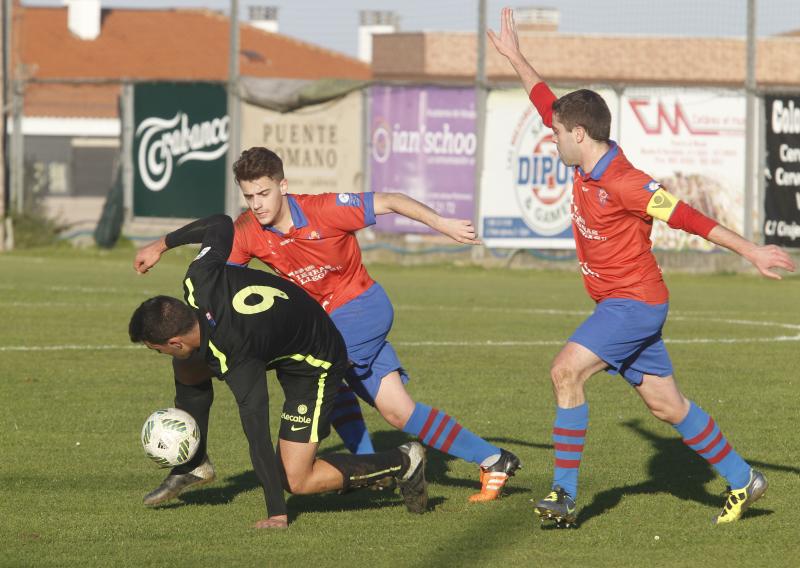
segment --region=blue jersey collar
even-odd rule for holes
[[[301,208],[292,195],[287,195],[287,199],[293,224],[294,229],[300,229],[305,227],[308,225],[308,221]],[[278,234],[283,234],[272,226],[262,225],[263,229]]]
[[[619,151],[618,144],[614,141],[610,139],[609,144],[610,148],[595,165],[589,175],[590,178],[598,182],[605,172],[614,158],[618,155]],[[578,170],[581,177],[586,177],[582,169],[578,166]]]

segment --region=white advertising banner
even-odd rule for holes
[[[363,192],[362,126],[363,120],[362,112],[363,104],[361,92],[356,90],[341,99],[307,107],[288,113],[280,113],[246,103],[242,105],[242,149],[258,146],[264,146],[275,152],[282,158],[290,193],[317,194],[327,192]]]
[[[746,101],[744,96],[734,91],[652,88],[626,90],[621,100],[621,147],[632,164],[658,181],[671,193],[722,224],[740,233],[743,225],[745,162],[745,127]],[[654,248],[676,250],[710,250],[714,246],[700,237],[669,228],[665,223],[655,221],[652,233]]]
[[[522,89],[491,91],[487,100],[483,174],[481,180],[479,221],[480,235],[486,246],[492,248],[523,248],[556,249],[574,248],[571,225],[570,206],[573,171],[561,162],[552,138],[552,130],[544,126],[537,112]],[[612,90],[598,89],[615,116],[618,98]],[[612,122],[612,138],[616,124]],[[557,96],[564,93],[556,91]]]

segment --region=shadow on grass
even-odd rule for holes
[[[724,495],[709,493],[705,488],[705,484],[715,478],[717,474],[707,462],[701,458],[678,438],[673,436],[663,437],[643,428],[640,420],[633,420],[623,423],[626,427],[651,443],[654,452],[648,464],[649,479],[637,484],[610,489],[596,494],[592,502],[580,510],[577,523],[582,524],[616,507],[624,496],[663,493],[669,493],[682,500],[693,501],[712,507],[721,507],[724,502]],[[751,462],[753,466],[776,470],[797,469],[784,466],[759,462]],[[772,510],[750,509],[745,513],[745,517],[753,517],[772,514]]]
[[[429,482],[449,487],[466,488],[476,491],[480,489],[478,468],[476,464],[474,477],[464,478],[451,477],[449,463],[460,459],[431,448],[427,448],[427,460],[426,477]],[[373,443],[377,451],[386,450],[396,447],[406,442],[418,439],[403,432],[395,430],[372,432]],[[502,447],[513,448],[518,446],[552,451],[552,445],[536,443],[512,438],[484,438],[488,441]],[[530,490],[526,488],[513,487],[513,482],[503,489],[504,494],[526,493]],[[326,450],[323,454],[344,451],[344,447],[340,444]],[[527,456],[520,456],[524,465]]]
[[[401,502],[400,496],[395,492],[362,489],[345,494],[329,493],[317,495],[289,496],[290,514],[291,520],[304,513],[337,510],[375,509],[386,506],[394,506]],[[178,501],[156,507],[160,509],[176,508],[185,505],[224,505],[232,502],[239,494],[260,488],[260,484],[254,472],[248,471],[218,481],[210,486],[189,491],[179,496]],[[459,458],[428,448],[426,474],[427,482],[445,486],[466,488],[476,491],[480,488],[477,471],[474,478],[461,478],[451,477],[448,463]],[[374,446],[379,450],[394,448],[414,438],[400,431],[382,431],[373,434]],[[536,443],[510,438],[487,438],[487,440],[499,445],[520,446],[550,451],[553,445]],[[512,483],[503,490],[507,494],[527,493],[529,488],[514,487]],[[345,451],[343,446],[339,444],[326,449],[319,456]],[[445,498],[432,498],[430,502],[429,510],[444,502]]]

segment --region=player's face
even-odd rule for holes
[[[284,197],[288,189],[288,185],[286,179],[278,181],[266,176],[252,181],[241,181],[239,185],[243,196],[250,209],[262,225],[272,225],[279,219],[284,203]]]
[[[580,150],[577,142],[575,138],[575,128],[571,131],[567,130],[563,123],[558,120],[557,115],[553,115],[553,131],[554,135],[553,139],[558,151],[560,157],[563,163],[568,166],[575,166],[580,164]]]

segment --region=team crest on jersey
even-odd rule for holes
[[[648,192],[652,193],[656,193],[655,192],[662,187],[660,183],[654,180],[652,180],[644,187]]]
[[[309,235],[309,239],[320,239],[321,237],[320,233],[318,231],[314,230]]]
[[[543,236],[552,236],[560,234],[569,228],[571,222],[570,207],[572,180],[572,168],[567,166],[560,160],[551,130],[544,126],[537,112],[532,108],[522,116],[514,131],[509,163],[513,169],[512,173],[515,193],[520,211],[525,222],[533,231]]]
[[[204,247],[195,258],[194,260],[197,260],[203,257],[211,248],[209,245],[208,247]]]
[[[357,194],[347,193],[338,193],[337,204],[341,206],[360,207],[360,199]]]
[[[598,190],[598,198],[599,204],[604,207],[608,199],[608,194],[604,189],[600,188]]]

